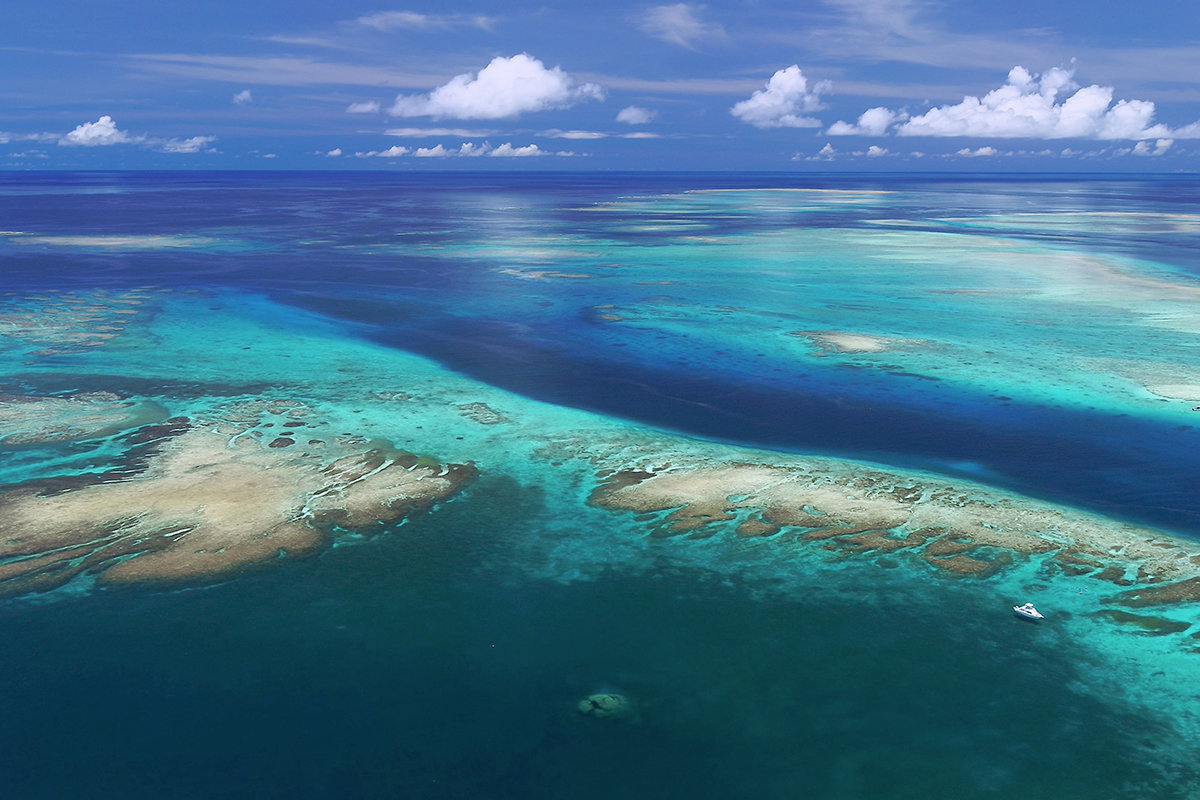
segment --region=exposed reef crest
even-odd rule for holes
[[[780,536],[782,541],[814,544],[841,556],[893,556],[906,552],[946,574],[989,576],[1036,558],[1046,573],[1085,576],[1115,587],[1107,601],[1131,607],[1158,606],[1200,601],[1200,546],[1149,529],[1097,518],[1024,498],[1017,500],[980,487],[960,486],[939,480],[813,460],[805,465],[785,466],[732,462],[685,466],[627,468],[604,472],[589,501],[596,506],[656,515],[652,535],[707,537],[726,530],[740,536]]]

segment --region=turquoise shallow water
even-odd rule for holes
[[[882,184],[794,187],[781,178],[469,179],[422,185],[336,177],[89,176],[18,188],[39,198],[7,208],[13,232],[0,239],[8,292],[0,301],[1,476],[11,500],[31,480],[55,497],[104,498],[63,480],[105,473],[115,491],[163,478],[161,452],[137,448],[151,436],[186,442],[166,421],[183,419],[230,452],[293,437],[265,453],[263,481],[321,457],[312,441],[395,447],[478,470],[473,482],[401,522],[330,528],[319,546],[214,578],[132,586],[104,581],[112,561],[55,561],[63,580],[11,594],[0,609],[5,642],[1,776],[23,796],[534,797],[798,797],[1196,797],[1195,604],[1122,605],[1126,591],[1187,581],[1196,545],[1193,408],[1200,399],[1193,184]],[[753,504],[686,536],[662,537],[674,503],[643,513],[590,501],[615,469],[686,472],[747,463],[827,471],[836,485],[884,472],[890,485],[945,484],[989,506],[981,528],[1046,535],[1045,520],[1074,520],[1127,586],[1054,555],[984,544],[971,551],[991,566],[980,575],[958,575],[921,549],[865,550],[790,531],[760,538],[737,535]],[[596,692],[623,692],[637,705],[627,722],[580,717],[577,701]],[[237,505],[245,485],[208,484],[193,506]],[[1015,621],[1008,607],[1031,598],[1051,617],[1041,626]],[[1156,546],[1172,571],[1141,574]],[[160,491],[179,497],[199,461]],[[111,187],[101,203],[71,182]]]

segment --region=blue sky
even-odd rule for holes
[[[54,4],[15,0],[8,5],[0,41],[0,166],[7,168],[546,169],[962,170],[1176,172],[1200,168],[1200,5],[1014,0],[1006,3],[909,0],[820,0],[702,3],[555,3],[533,6],[489,2],[243,3],[57,0]]]

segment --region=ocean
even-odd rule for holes
[[[1200,798],[1200,492],[1200,181],[1188,177],[579,173],[8,173],[0,178],[0,642],[0,781],[7,797],[552,798],[996,798]],[[1035,624],[1011,612],[1027,601],[1047,616]]]

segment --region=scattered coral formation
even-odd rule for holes
[[[485,403],[479,402],[475,402],[459,405],[458,407],[460,414],[464,417],[480,424],[487,425],[491,425],[503,423],[507,421],[505,417]]]
[[[164,424],[141,428],[128,438],[128,460],[137,467],[91,476],[27,482],[0,492],[0,588],[15,592],[53,588],[80,574],[94,575],[102,582],[156,581],[190,579],[223,574],[239,568],[318,549],[334,527],[353,529],[393,520],[449,497],[475,473],[470,465],[447,465],[350,434],[329,435],[326,423],[300,402],[254,400],[228,404],[210,419],[171,418]],[[295,439],[294,430],[303,427],[310,435],[286,450],[264,444],[263,430],[293,425],[282,438]]]
[[[597,719],[628,721],[637,717],[636,705],[624,695],[613,693],[601,693],[591,695],[578,703],[577,710],[579,714]]]
[[[730,528],[741,536],[781,536],[790,541],[815,544],[841,556],[911,554],[946,574],[987,577],[1035,556],[1050,571],[1087,576],[1128,590],[1115,593],[1111,600],[1133,607],[1200,601],[1200,547],[1147,529],[1096,519],[1032,501],[1012,499],[977,487],[964,488],[941,481],[815,461],[803,467],[730,462],[692,467],[637,468],[606,472],[590,498],[594,505],[654,516],[654,535],[706,537]]]
[[[21,299],[19,303],[0,301],[0,337],[24,341],[39,347],[29,355],[42,356],[78,354],[103,345],[119,336],[151,295],[149,290],[119,292],[94,290],[86,292],[53,292]]]

